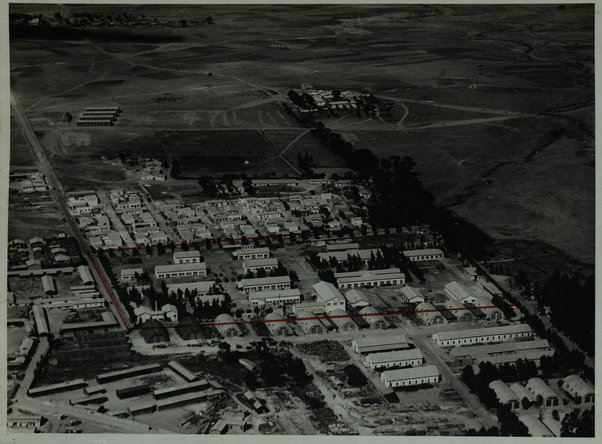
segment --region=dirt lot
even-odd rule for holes
[[[337,122],[357,148],[369,148],[381,156],[406,155],[416,158],[416,170],[438,199],[498,238],[514,236],[545,241],[582,260],[593,261],[593,75],[593,8],[588,5],[535,5],[518,8],[507,5],[471,6],[337,6],[319,8],[283,7],[208,6],[187,12],[195,16],[213,15],[215,26],[188,28],[161,27],[155,30],[168,36],[184,36],[184,41],[151,43],[14,41],[11,45],[11,88],[24,107],[36,130],[44,133],[43,144],[65,181],[72,186],[103,186],[125,180],[121,170],[95,164],[88,156],[92,152],[142,151],[157,156],[169,155],[152,135],[157,131],[255,130],[268,132],[299,130],[280,106],[288,91],[306,81],[322,88],[366,90],[397,104],[396,116],[403,117],[401,103],[409,110],[404,122],[394,128],[381,120]],[[266,148],[265,153],[221,156],[223,145],[215,145],[211,157],[181,157],[190,173],[207,171],[293,174],[293,170]],[[86,106],[119,103],[124,111],[115,127],[91,130],[60,122],[65,110],[76,116]],[[84,145],[53,147],[53,140],[65,130],[90,138]],[[336,161],[315,149],[316,171],[338,171]],[[542,148],[551,129],[565,127],[565,135],[556,145]],[[169,7],[145,7],[144,15],[165,18],[174,15]],[[304,138],[284,154],[295,161],[297,152],[311,151]],[[29,161],[14,154],[14,165]],[[14,146],[21,144],[15,134]]]

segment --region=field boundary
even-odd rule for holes
[[[377,316],[402,315],[433,312],[439,312],[439,309],[429,309],[413,311],[409,310],[367,313],[359,313],[329,316],[324,315],[318,316],[274,319],[272,320],[246,320],[227,322],[201,322],[192,324],[178,325],[163,325],[160,327],[131,327],[119,307],[120,301],[115,300],[114,296],[106,282],[94,258],[96,251],[88,251],[88,256],[98,277],[109,296],[123,324],[128,331],[137,330],[149,330],[167,328],[177,328],[206,327],[226,325],[264,324],[271,323],[298,321],[321,320],[343,318],[357,318]],[[500,308],[495,305],[487,305],[485,306],[447,308],[448,311],[463,311],[475,309],[482,310]],[[150,248],[156,249],[158,245],[144,245],[133,247],[123,247],[115,249],[102,249],[102,251],[127,251]],[[173,244],[176,248],[184,245],[191,246],[195,243],[185,242]],[[217,239],[221,242],[229,242],[233,239]],[[249,240],[259,239],[259,236],[247,238]],[[332,232],[342,231],[341,229],[328,230]],[[509,308],[515,308],[515,304],[509,304]],[[353,230],[360,230],[360,227],[354,227]],[[234,242],[242,240],[234,238]],[[367,227],[370,231],[373,227]],[[170,247],[172,243],[165,246]],[[215,238],[209,241],[215,241]]]

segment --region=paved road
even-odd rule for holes
[[[73,234],[79,245],[81,253],[87,262],[89,267],[94,271],[94,265],[91,259],[88,255],[89,245],[80,230],[74,217],[70,214],[66,200],[64,190],[56,172],[47,158],[41,145],[30,122],[14,94],[11,91],[11,104],[17,120],[23,129],[23,133],[37,162],[40,172],[45,175],[50,186],[53,196],[64,216]],[[111,299],[109,294],[104,287],[97,273],[92,273],[96,282],[96,284],[104,298],[109,304],[113,313],[118,320],[126,328],[125,324],[121,320],[115,306],[111,303]]]

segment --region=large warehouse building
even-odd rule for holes
[[[453,331],[436,333],[432,335],[433,339],[437,345],[444,347],[464,345],[472,345],[482,343],[504,342],[520,338],[526,338],[534,336],[534,333],[529,325],[525,324],[514,325],[495,327]]]
[[[367,354],[366,363],[372,370],[378,370],[387,368],[402,367],[414,367],[421,366],[424,361],[424,357],[420,349],[414,347],[414,349]]]
[[[394,388],[401,387],[415,386],[427,384],[434,384],[440,381],[440,374],[438,368],[434,365],[425,365],[427,366],[414,367],[385,371],[381,373],[381,379],[385,386]]]

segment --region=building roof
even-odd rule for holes
[[[281,298],[299,296],[300,298],[300,290],[295,288],[296,289],[265,290],[254,292],[249,292],[248,297],[249,300],[260,300],[272,298]]]
[[[288,332],[288,325],[285,319],[280,315],[276,312],[271,312],[266,314],[264,318],[265,324],[268,329],[271,333],[277,332],[279,330],[285,328]]]
[[[506,363],[515,363],[520,359],[538,361],[544,356],[551,356],[555,353],[550,349],[530,349],[515,352],[482,356],[475,360],[475,365],[479,365],[482,362],[488,362],[494,365],[500,365]]]
[[[493,344],[465,346],[455,348],[451,350],[451,355],[454,357],[462,357],[469,356],[474,357],[486,355],[493,355],[527,350],[544,349],[551,350],[549,342],[544,339],[537,339],[533,340],[508,342]]]
[[[359,249],[359,244],[357,243],[338,243],[334,242],[332,243],[328,243],[326,246],[327,251],[331,252],[333,251],[352,250],[356,249],[355,250]]]
[[[368,360],[373,364],[380,364],[392,362],[421,359],[424,357],[420,349],[416,348],[412,349],[374,353],[368,354],[366,358]]]
[[[405,276],[399,268],[388,268],[390,269],[370,270],[363,270],[355,272],[335,273],[335,277],[339,285],[343,283],[356,282],[392,279],[405,279]]]
[[[489,327],[464,330],[460,330],[445,332],[441,332],[433,334],[433,337],[437,337],[440,341],[460,339],[494,335],[494,336],[507,334],[532,332],[531,327],[527,324],[513,324],[513,325],[493,327]]]
[[[215,318],[214,323],[215,328],[221,333],[230,330],[234,329],[240,333],[240,329],[238,325],[231,315],[226,313],[222,313]]]
[[[248,268],[251,267],[260,267],[277,266],[279,261],[275,258],[258,258],[256,259],[244,259],[243,261],[243,265]]]
[[[576,395],[583,397],[587,395],[594,394],[595,391],[593,387],[580,377],[579,375],[574,374],[568,376],[564,378],[563,383],[563,388],[570,393]]]
[[[389,370],[385,371],[381,374],[386,380],[391,381],[397,381],[413,379],[418,378],[424,378],[438,376],[440,375],[438,368],[434,365],[425,365],[425,366],[405,368],[401,369]]]
[[[121,278],[126,277],[133,276],[137,273],[140,275],[144,273],[144,269],[142,268],[125,268],[121,270]]]
[[[509,385],[510,390],[515,394],[517,399],[521,402],[525,397],[529,400],[533,400],[532,396],[522,384],[518,382],[516,382]]]
[[[536,396],[540,396],[544,399],[555,397],[558,395],[551,389],[547,383],[540,378],[535,377],[528,380],[526,386],[526,388],[530,391]]]
[[[422,256],[427,255],[443,255],[443,251],[439,249],[415,249],[413,250],[404,250],[403,253],[406,257]]]
[[[317,299],[323,302],[327,302],[334,299],[344,300],[344,298],[340,291],[332,284],[324,281],[320,281],[312,286],[317,296]]]
[[[419,298],[424,299],[424,296],[415,289],[412,287],[407,285],[403,287],[402,287],[400,291],[405,296],[408,301],[410,301],[416,298]]]
[[[81,279],[84,283],[89,282],[94,282],[94,280],[90,271],[89,267],[85,265],[81,265],[77,267],[77,269],[80,275]]]
[[[354,340],[353,343],[361,353],[365,352],[363,350],[369,351],[388,350],[395,348],[408,348],[408,343],[407,338],[401,334],[394,336],[373,336]]]
[[[472,296],[463,286],[456,281],[452,281],[444,286],[444,289],[448,291],[453,297],[460,301],[462,301]]]
[[[513,401],[518,401],[516,394],[501,380],[495,380],[490,383],[489,386],[495,393],[499,401],[503,404]]]
[[[442,316],[438,309],[430,303],[425,301],[417,305],[415,309],[415,312],[418,317],[424,320],[429,321],[434,318],[440,317]]]
[[[365,296],[361,291],[354,289],[347,291],[344,296],[345,296],[346,300],[352,305],[359,304],[357,303],[364,302],[368,302],[368,301]]]
[[[174,260],[180,259],[191,258],[200,258],[200,251],[196,250],[191,250],[187,251],[177,251],[173,253],[173,256]]]
[[[355,327],[357,327],[357,324],[351,318],[345,310],[339,309],[335,309],[328,314],[328,317],[336,324],[339,329],[346,325],[351,324]]]
[[[290,285],[290,276],[286,275],[287,276],[278,276],[258,278],[248,279],[243,279],[239,281],[239,286],[244,288],[249,286],[264,285],[276,284],[289,283]]]
[[[530,415],[525,414],[518,417],[521,422],[526,426],[528,430],[530,435],[534,437],[552,437],[554,436],[551,432],[537,417]]]
[[[306,331],[315,326],[323,327],[323,325],[317,317],[310,312],[306,311],[302,311],[298,313],[296,322],[300,325],[303,330]]]
[[[157,265],[155,268],[155,274],[162,273],[166,273],[188,271],[199,271],[206,270],[207,267],[205,262],[198,263],[179,264]]]
[[[269,253],[269,248],[267,247],[255,247],[257,248],[253,248],[239,249],[233,252],[233,256],[237,256],[241,254],[254,254]]]

